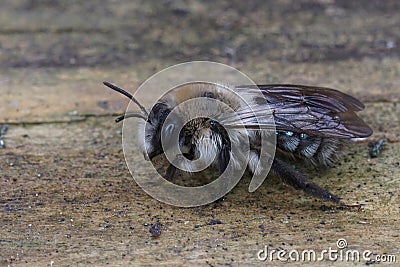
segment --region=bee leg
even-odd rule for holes
[[[168,168],[167,169],[165,174],[165,178],[170,181],[174,178],[176,177],[176,173],[177,169],[173,164],[169,164]]]
[[[168,167],[165,174],[165,178],[168,180],[172,180],[176,177],[178,169],[176,166],[175,168],[175,166],[182,157],[184,157],[190,160],[193,160],[194,156],[195,155],[191,152],[187,153],[185,153],[181,155],[177,155],[175,159],[174,160],[175,165],[171,163]]]
[[[292,186],[297,189],[301,189],[308,194],[319,198],[325,200],[330,201],[336,203],[341,203],[340,198],[331,193],[327,190],[320,187],[316,184],[311,182],[308,182],[306,178],[299,172],[294,169],[286,163],[280,160],[275,158],[272,165],[271,170],[278,176],[287,184]]]
[[[218,168],[220,173],[222,174],[225,170],[227,167],[230,160],[230,147],[227,145],[223,144],[221,148],[221,151],[218,156]]]

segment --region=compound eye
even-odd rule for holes
[[[173,139],[175,131],[175,124],[173,123],[169,123],[171,124],[166,124],[163,128],[161,134],[161,140],[162,146],[164,151],[170,148],[173,143]]]
[[[210,119],[212,120],[209,120],[210,125],[212,126],[216,126],[217,125],[217,121]]]

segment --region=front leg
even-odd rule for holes
[[[180,170],[174,166],[179,164],[177,164],[184,156],[186,159],[193,160],[194,156],[193,153],[185,153],[182,155],[180,154],[176,156],[173,162],[175,164],[170,163],[167,169],[165,174],[165,178],[169,181],[173,180],[177,176],[177,172]]]
[[[176,176],[177,172],[177,168],[172,164],[169,164],[169,165],[166,171],[165,175],[165,179],[169,180],[167,181],[172,181]]]
[[[230,148],[228,145],[224,144],[221,147],[220,153],[218,155],[218,169],[221,174],[224,172],[227,167],[230,160]]]

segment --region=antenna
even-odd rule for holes
[[[115,119],[115,123],[116,121],[117,123],[127,118],[136,117],[136,118],[140,118],[146,121],[147,119],[143,114],[139,113],[128,113],[130,114],[126,114],[119,117]]]
[[[130,99],[141,109],[142,113],[144,113],[145,117],[147,118],[149,115],[145,107],[138,102],[131,94],[122,89],[118,87],[117,86],[105,81],[103,84],[108,87],[115,91],[116,91],[126,96]],[[123,116],[126,117],[140,117],[138,116]],[[119,117],[121,118],[119,121],[123,120],[124,118]]]

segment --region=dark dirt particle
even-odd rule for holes
[[[222,221],[218,219],[211,219],[211,220],[203,224],[197,224],[193,227],[196,228],[197,228],[205,226],[213,225],[222,224]]]
[[[213,225],[222,224],[222,222],[218,219],[213,219],[211,220],[204,225]]]
[[[153,223],[149,229],[149,233],[150,232],[152,237],[159,237],[161,235],[161,231],[162,225],[158,220],[154,225]]]

